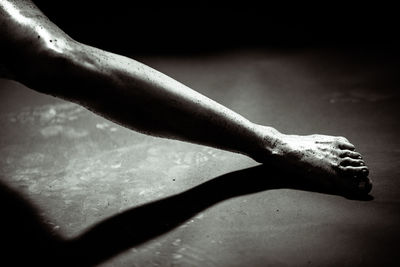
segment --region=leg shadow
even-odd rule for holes
[[[222,175],[179,194],[134,208],[100,222],[74,240],[64,240],[49,230],[37,214],[37,210],[29,204],[29,200],[25,199],[5,185],[0,184],[1,217],[0,224],[2,251],[1,261],[12,263],[12,266],[92,266],[100,263],[128,249],[141,244],[156,237],[169,232],[200,212],[222,201],[235,197],[272,189],[286,188],[331,194],[341,195],[341,192],[331,190],[329,186],[322,184],[318,181],[303,179],[289,172],[269,166],[261,165],[254,167]],[[365,198],[353,196],[354,199],[369,200],[373,197]]]
[[[0,266],[58,266],[61,258],[62,247],[65,243],[45,226],[44,219],[39,217],[37,209],[30,205],[30,201],[24,198],[19,194],[4,184],[0,183],[0,251]]]
[[[138,245],[172,230],[200,212],[222,201],[235,197],[272,189],[287,188],[330,194],[351,196],[355,200],[371,200],[372,196],[350,195],[348,191],[345,192],[331,189],[331,185],[325,184],[318,180],[306,179],[288,171],[284,171],[278,168],[264,165],[254,167],[225,174],[179,194],[134,208],[97,224],[78,238],[70,241],[70,247],[81,263],[88,265],[99,263],[127,249]]]

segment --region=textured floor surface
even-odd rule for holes
[[[279,173],[268,166],[256,167],[256,163],[240,155],[200,146],[145,136],[128,130],[99,117],[77,105],[37,93],[15,82],[0,80],[0,169],[2,221],[1,230],[7,254],[16,262],[33,260],[51,262],[53,267],[70,260],[86,265],[97,264],[104,266],[385,266],[400,264],[397,257],[400,238],[400,148],[398,63],[389,56],[371,52],[347,53],[330,50],[294,50],[290,51],[233,51],[195,56],[149,56],[138,58],[143,62],[166,73],[256,122],[274,126],[284,133],[344,135],[355,144],[369,166],[374,186],[369,199],[355,200],[326,192],[317,185],[298,183],[298,177]]]

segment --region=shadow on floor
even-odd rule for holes
[[[172,230],[200,212],[222,201],[239,196],[272,189],[287,188],[339,195],[344,194],[327,189],[330,185],[322,184],[316,181],[300,179],[292,174],[269,166],[259,165],[259,166],[228,173],[210,180],[193,188],[179,194],[136,207],[100,222],[74,240],[64,240],[48,229],[29,202],[19,194],[10,189],[4,184],[0,185],[0,200],[2,204],[0,226],[2,253],[1,262],[10,262],[14,266],[90,266],[98,264],[126,250]],[[352,195],[351,199],[366,200],[372,200],[371,196],[360,196]]]

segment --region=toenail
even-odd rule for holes
[[[367,170],[365,169],[362,170],[363,173],[367,173]]]
[[[360,162],[360,166],[364,166],[365,164],[362,162]]]
[[[358,159],[362,159],[362,157],[360,156],[358,156]]]

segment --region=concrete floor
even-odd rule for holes
[[[74,104],[37,93],[15,82],[0,80],[0,146],[1,218],[0,231],[4,255],[16,264],[31,263],[76,266],[98,265],[103,266],[399,266],[398,245],[400,238],[400,169],[399,113],[398,62],[390,56],[369,51],[356,53],[324,49],[320,50],[263,51],[234,51],[187,56],[141,56],[140,61],[166,73],[256,122],[273,126],[285,133],[344,135],[356,145],[369,166],[374,185],[369,199],[351,199],[331,193],[317,184],[297,182],[300,178],[267,166],[255,167],[256,163],[243,156],[206,147],[141,135],[118,126]]]

